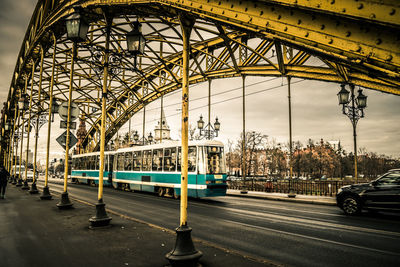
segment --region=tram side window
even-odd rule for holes
[[[137,151],[133,152],[133,170],[135,171],[139,171],[141,170],[142,160],[142,151]]]
[[[94,157],[90,156],[88,158],[89,167],[88,165],[88,170],[93,170],[93,158]]]
[[[149,171],[151,170],[152,162],[152,151],[150,150],[146,150],[144,151],[143,152],[143,164],[142,171]]]
[[[173,148],[166,148],[164,151],[164,171],[175,171],[176,167],[176,149],[175,147]]]
[[[191,146],[190,148],[189,146],[188,157],[188,172],[192,172],[196,171],[196,148],[195,146]],[[178,159],[177,170],[180,171],[181,171],[181,156],[182,158],[181,152],[181,148],[178,148]]]
[[[117,162],[117,170],[119,171],[123,171],[124,169],[124,155],[125,154],[121,153],[119,155],[118,153]]]
[[[101,169],[99,168],[100,162],[100,156],[98,155],[99,156],[95,156],[95,169],[97,170]]]
[[[124,155],[124,170],[127,171],[133,170],[132,169],[132,152],[125,152]]]
[[[152,170],[155,171],[162,171],[162,166],[163,154],[163,150],[161,149],[154,149],[153,152],[153,161]]]
[[[113,155],[109,155],[109,166],[108,171],[111,171],[109,172],[113,171],[114,156]]]

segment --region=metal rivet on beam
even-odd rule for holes
[[[382,41],[379,37],[376,41],[377,46],[378,45],[382,43]]]
[[[351,32],[349,31],[346,32],[346,37],[350,37],[351,36]]]
[[[392,55],[388,55],[386,58],[386,61],[390,61],[394,58],[393,57]]]
[[[389,14],[390,15],[394,15],[396,12],[395,8],[394,10],[393,8]]]
[[[357,8],[360,9],[362,9],[364,7],[362,3],[360,3]]]

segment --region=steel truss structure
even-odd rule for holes
[[[90,23],[89,33],[85,42],[79,44],[74,68],[73,101],[77,103],[89,128],[83,144],[89,150],[99,150],[100,141],[103,55],[110,53],[106,118],[106,143],[126,121],[146,105],[164,95],[182,88],[182,35],[178,15],[196,19],[190,38],[190,58],[189,83],[194,84],[213,79],[253,75],[264,76],[285,76],[339,83],[347,83],[400,96],[400,3],[395,0],[376,1],[318,0],[261,0],[257,1],[171,0],[92,0],[86,1],[40,0],[34,12],[18,56],[8,97],[2,115],[2,127],[9,118],[16,123],[15,130],[26,123],[28,112],[17,111],[18,100],[23,92],[32,97],[31,112],[38,113],[48,110],[51,89],[56,100],[60,102],[68,100],[69,78],[72,54],[72,42],[66,39],[65,18],[78,6]],[[131,31],[136,20],[142,24],[142,31],[146,39],[145,53],[137,59],[137,66],[126,50],[125,34]],[[105,50],[106,17],[112,17],[109,52]],[[3,126],[2,135],[7,136]]]

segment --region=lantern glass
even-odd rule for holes
[[[67,37],[70,40],[78,42],[85,41],[89,26],[89,25],[86,21],[79,13],[80,12],[75,12],[72,14],[66,19]]]
[[[200,118],[197,122],[198,129],[202,130],[204,126],[204,122],[202,118],[204,117],[200,116]]]
[[[144,54],[144,51],[146,40],[143,35],[141,31],[141,25],[139,22],[135,22],[134,25],[134,29],[126,34],[127,48],[128,52],[134,55],[140,54]]]
[[[136,133],[138,132],[136,132],[133,137],[134,139],[134,141],[138,141],[139,139],[139,135]]]
[[[153,141],[153,137],[151,133],[150,133],[148,137],[148,141],[151,143]]]
[[[218,118],[216,118],[216,120],[214,124],[214,129],[217,131],[221,130],[220,129],[220,121],[219,123]]]
[[[53,99],[52,102],[53,102],[52,105],[51,113],[54,114],[58,112],[59,106],[57,102]]]
[[[345,85],[341,85],[342,88],[338,94],[339,104],[345,104],[349,103],[349,96],[350,92],[349,91],[345,89]]]
[[[366,108],[367,104],[367,96],[366,96],[363,94],[361,89],[357,91],[359,92],[357,93],[359,93],[356,100],[357,102],[357,106],[362,109],[365,108]]]

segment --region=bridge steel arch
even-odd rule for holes
[[[88,149],[95,150],[99,148],[99,138],[101,114],[102,58],[105,52],[105,15],[113,17],[111,30],[110,59],[109,91],[107,101],[107,111],[106,142],[110,139],[127,120],[149,103],[181,87],[182,45],[178,15],[190,16],[196,20],[190,41],[190,85],[209,80],[246,75],[273,76],[285,76],[339,83],[351,83],[355,85],[400,96],[400,3],[395,0],[376,1],[318,0],[261,0],[257,1],[219,0],[169,0],[90,0],[86,1],[40,0],[36,6],[18,56],[8,97],[2,112],[2,126],[9,119],[13,119],[20,95],[25,91],[33,96],[32,113],[37,114],[48,109],[53,64],[55,68],[53,98],[63,102],[67,99],[72,42],[66,39],[65,19],[75,8],[79,8],[91,24],[86,42],[78,45],[78,54],[74,71],[74,84],[73,101],[77,103],[89,127],[84,143]],[[145,54],[138,58],[138,67],[134,67],[132,58],[126,53],[125,36],[136,20],[141,22],[146,41]],[[41,85],[38,72],[31,77],[32,68],[39,68],[40,55],[43,51],[44,57]],[[26,119],[22,117],[18,126],[22,126]],[[2,136],[8,135],[2,127]]]

